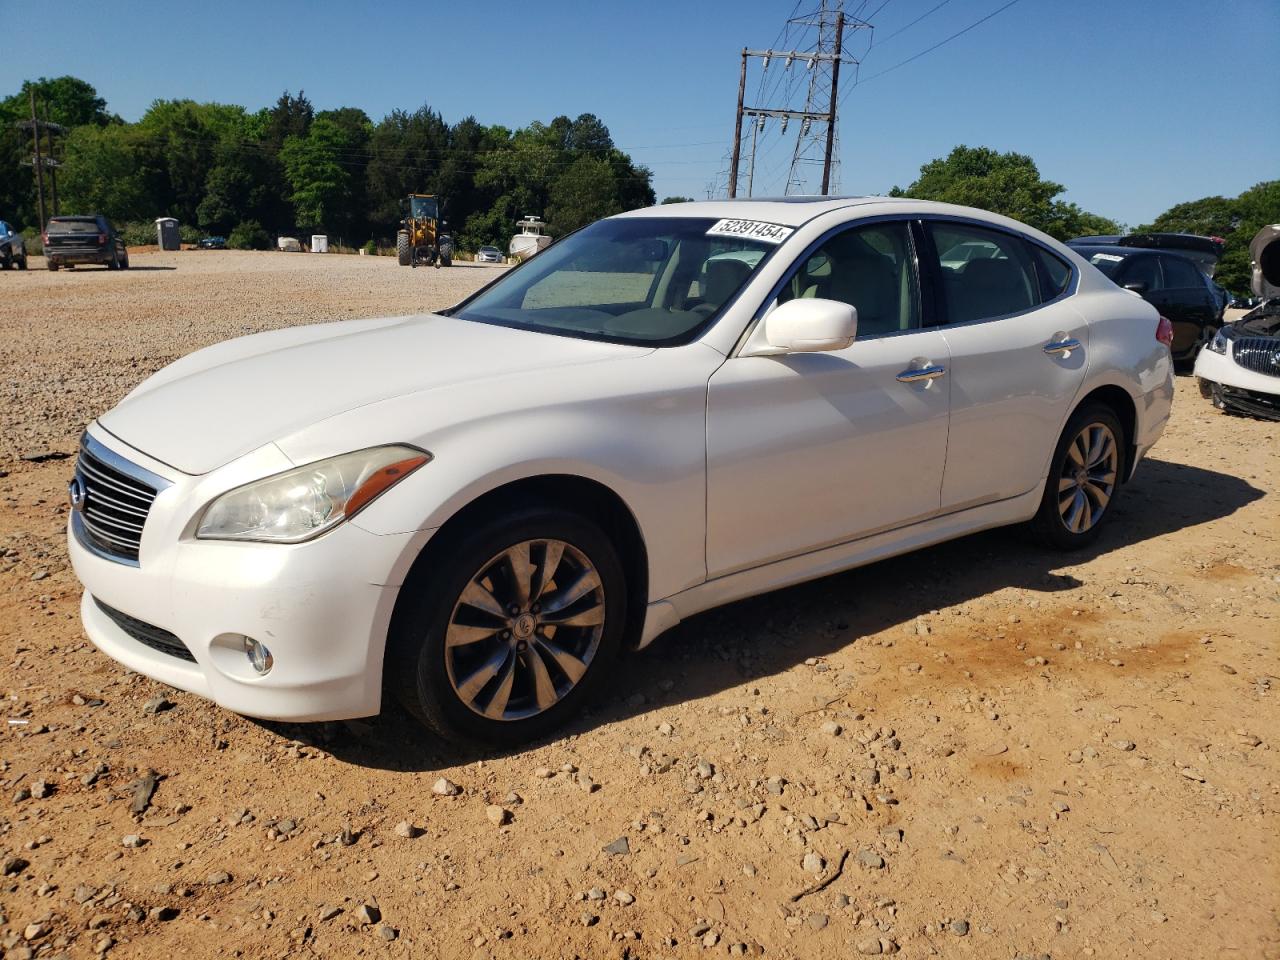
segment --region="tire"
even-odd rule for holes
[[[401,266],[409,266],[411,262],[411,252],[408,234],[402,232],[397,234],[397,252],[398,264]]]
[[[390,689],[413,715],[445,739],[511,747],[545,735],[577,714],[608,676],[621,648],[627,613],[625,574],[614,545],[593,521],[578,514],[551,506],[531,506],[497,515],[431,547],[436,563],[420,565],[403,586],[388,638],[387,676]],[[521,601],[510,550],[526,558],[531,599]],[[569,601],[549,616],[584,620],[584,624],[555,626],[542,620],[560,597]],[[536,606],[540,582],[551,588],[540,594],[546,608]],[[500,617],[485,611],[512,603]],[[485,606],[463,602],[464,592]],[[544,579],[544,566],[550,562],[554,573]]]
[[[123,258],[121,262],[121,268],[127,270],[130,266],[129,258],[127,250],[124,253]]]
[[[10,254],[6,254],[0,261],[0,270],[10,270],[13,264],[14,258]]]
[[[116,270],[120,269],[119,250],[112,252],[110,259],[105,262],[108,270]]]
[[[19,270],[26,271],[28,268],[28,258],[24,251],[24,254],[21,259],[18,263]]]
[[[440,258],[440,266],[449,267],[452,265],[452,257],[451,253],[441,253]]]
[[[46,266],[49,271],[57,271],[60,265],[52,260],[47,260]]]
[[[1076,550],[1093,543],[1112,510],[1126,466],[1127,435],[1114,411],[1104,404],[1090,404],[1076,411],[1069,420],[1055,449],[1041,503],[1031,526],[1043,543],[1060,550]]]

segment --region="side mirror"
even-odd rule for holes
[[[1124,289],[1134,292],[1140,296],[1145,295],[1149,288],[1148,282],[1143,281],[1135,281],[1124,284]]]
[[[853,343],[857,329],[857,309],[843,302],[818,298],[808,299],[800,298],[779,305],[764,317],[764,332],[770,354],[824,352],[845,349]]]

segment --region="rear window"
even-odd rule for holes
[[[1173,288],[1191,288],[1203,286],[1199,269],[1189,261],[1174,257],[1164,256],[1162,260],[1165,274],[1165,286]]]
[[[96,220],[91,218],[56,218],[49,220],[47,228],[47,232],[80,233],[99,233],[99,226]]]

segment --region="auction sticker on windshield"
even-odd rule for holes
[[[778,245],[793,232],[793,228],[778,224],[751,220],[731,219],[721,219],[707,231],[707,236],[727,236],[758,240]]]

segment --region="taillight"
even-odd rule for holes
[[[97,239],[98,245],[105,245],[107,241],[107,235],[104,233],[99,233]]]
[[[1167,318],[1162,315],[1159,318],[1156,330],[1155,338],[1167,347],[1171,348],[1173,343],[1174,335],[1172,324]]]

